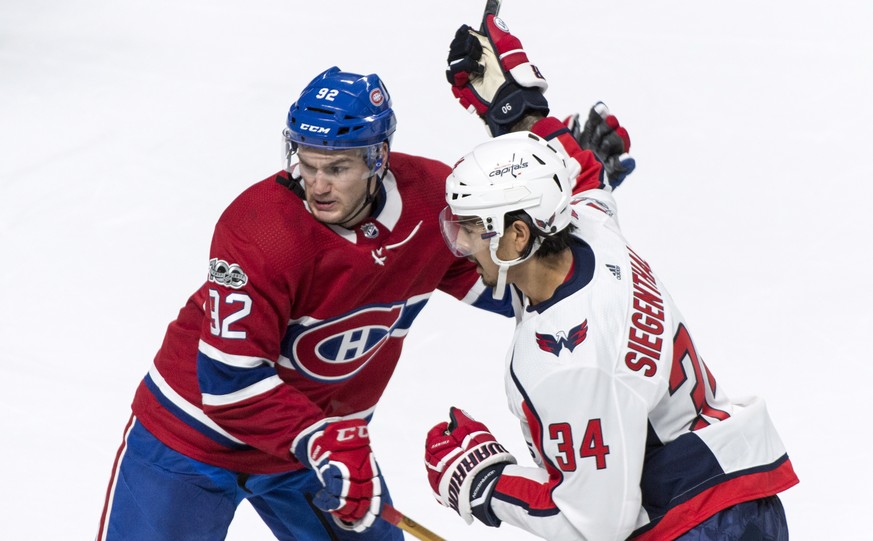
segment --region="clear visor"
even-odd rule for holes
[[[473,216],[456,216],[447,205],[440,214],[439,219],[444,240],[452,253],[458,257],[466,257],[484,250],[489,250],[491,239],[496,236],[497,232],[487,232],[481,218]]]
[[[312,178],[320,172],[330,181],[344,181],[362,179],[366,179],[378,172],[384,161],[382,154],[382,144],[373,145],[366,147],[342,148],[333,149],[303,146],[319,153],[329,153],[343,159],[329,161],[328,166],[322,169],[315,167],[305,162],[301,163],[299,153],[301,146],[289,139],[287,128],[283,134],[284,167],[295,179],[303,176]],[[359,166],[363,163],[364,168]]]

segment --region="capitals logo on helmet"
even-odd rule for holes
[[[478,146],[456,164],[446,182],[446,200],[453,214],[460,216],[477,216],[499,236],[503,234],[504,218],[507,213],[522,210],[528,214],[542,234],[551,235],[567,227],[571,220],[571,185],[568,170],[563,156],[545,140],[530,132],[518,132],[498,137]]]
[[[524,262],[534,255],[542,244],[542,237],[554,235],[570,226],[572,216],[570,172],[562,154],[541,137],[529,132],[518,132],[500,136],[477,147],[457,163],[446,181],[446,199],[448,206],[439,217],[444,238],[450,250],[457,255],[469,254],[473,250],[478,250],[475,239],[468,247],[469,234],[460,235],[461,224],[473,218],[485,229],[478,236],[488,242],[487,248],[493,262],[498,265],[498,275],[493,290],[494,298],[501,299],[504,292],[508,268]],[[497,254],[500,240],[504,233],[507,214],[522,211],[530,218],[532,239],[527,250],[513,259],[503,259]]]

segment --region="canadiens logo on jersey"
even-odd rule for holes
[[[536,333],[536,342],[540,349],[558,356],[565,347],[571,352],[587,338],[588,324],[586,319],[577,326],[571,328],[568,332],[560,331],[554,335],[542,333]]]
[[[248,281],[248,277],[238,264],[230,264],[223,260],[214,258],[209,261],[209,281],[235,289],[243,287]]]
[[[348,379],[364,368],[377,353],[392,337],[393,332],[406,329],[414,316],[406,317],[403,304],[383,306],[370,306],[331,320],[319,321],[308,325],[300,324],[291,326],[283,345],[283,353],[298,372],[313,380],[325,382],[336,382]]]

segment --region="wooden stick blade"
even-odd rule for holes
[[[428,529],[409,518],[389,504],[384,504],[380,516],[381,518],[419,539],[425,541],[446,541],[446,540]]]

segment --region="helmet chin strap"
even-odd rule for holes
[[[381,175],[372,175],[367,178],[367,189],[365,197],[362,200],[357,210],[341,222],[336,224],[345,228],[347,224],[353,220],[371,204],[375,201],[381,185],[385,172]],[[372,178],[376,178],[376,187],[375,191],[370,189]]]
[[[501,264],[499,265],[497,282],[495,286],[492,291],[492,295],[495,300],[501,300],[503,299],[506,287],[506,277],[508,270],[511,265],[505,264]]]
[[[347,227],[345,225],[356,217],[365,209],[375,201],[383,183],[384,176],[387,174],[388,168],[387,161],[384,165],[380,164],[379,167],[383,169],[381,175],[375,172],[367,178],[367,184],[366,195],[362,200],[357,210],[342,222],[337,224],[343,227]],[[375,189],[371,189],[371,181],[376,178]]]
[[[496,284],[492,291],[492,295],[495,300],[501,300],[503,299],[507,283],[507,274],[510,267],[514,266],[530,259],[540,246],[541,242],[538,237],[533,239],[527,254],[518,258],[507,261],[500,259],[497,255],[497,250],[501,236],[494,236],[490,242],[490,254],[492,259],[498,266],[498,275]]]

